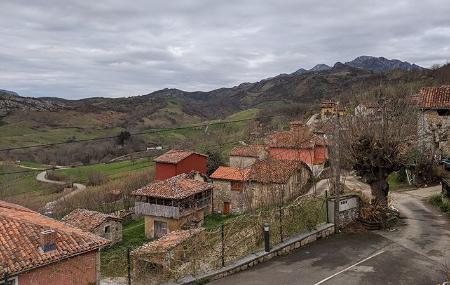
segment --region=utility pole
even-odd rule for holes
[[[336,113],[336,118],[334,134],[334,174],[335,178],[334,189],[335,198],[334,205],[334,220],[335,228],[336,232],[338,232],[340,224],[339,212],[340,198],[340,146],[341,142],[340,129],[340,119],[339,112]]]

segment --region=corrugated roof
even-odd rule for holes
[[[194,154],[202,156],[207,157],[206,155],[198,153],[191,151],[178,150],[172,149],[158,157],[153,160],[156,162],[160,162],[165,163],[176,164],[190,156]]]
[[[418,103],[421,108],[428,109],[450,109],[450,85],[444,85],[439,87],[426,87],[422,88],[419,94]]]
[[[2,201],[0,201],[0,266],[6,266],[9,276],[38,267],[46,265],[86,252],[94,250],[109,244],[108,240],[99,237],[95,235],[81,230],[42,215],[29,209],[13,204]],[[55,249],[47,252],[43,252],[40,247],[41,233],[47,230],[54,230],[56,234]],[[0,275],[4,274],[3,270]]]
[[[146,186],[132,192],[133,195],[141,196],[145,196],[157,198],[178,199],[182,199],[190,196],[207,190],[212,189],[212,185],[206,182],[201,181],[193,179],[193,175],[183,173],[165,180],[153,182]]]
[[[106,221],[111,220],[121,221],[121,219],[115,216],[102,213],[96,211],[92,211],[85,209],[76,209],[70,213],[63,218],[62,221],[70,225],[81,229],[87,231],[92,231]]]

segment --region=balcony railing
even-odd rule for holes
[[[135,214],[140,215],[156,216],[177,219],[183,216],[188,215],[202,208],[209,206],[211,202],[211,197],[206,197],[196,201],[188,207],[182,207],[162,205],[154,204],[145,202],[137,201],[135,203]]]

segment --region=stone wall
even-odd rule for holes
[[[118,221],[112,220],[110,220],[103,223],[94,230],[92,232],[97,235],[112,241],[112,244],[122,241],[122,223]],[[109,232],[107,229],[109,226]]]

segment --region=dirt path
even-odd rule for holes
[[[73,183],[72,186],[73,190],[53,201],[47,203],[44,207],[44,213],[47,215],[51,215],[53,214],[53,210],[55,207],[57,203],[61,202],[70,197],[86,189],[86,185],[79,183]],[[47,178],[47,171],[42,171],[36,176],[36,180],[45,183],[60,185],[64,185],[68,182],[51,180]]]

